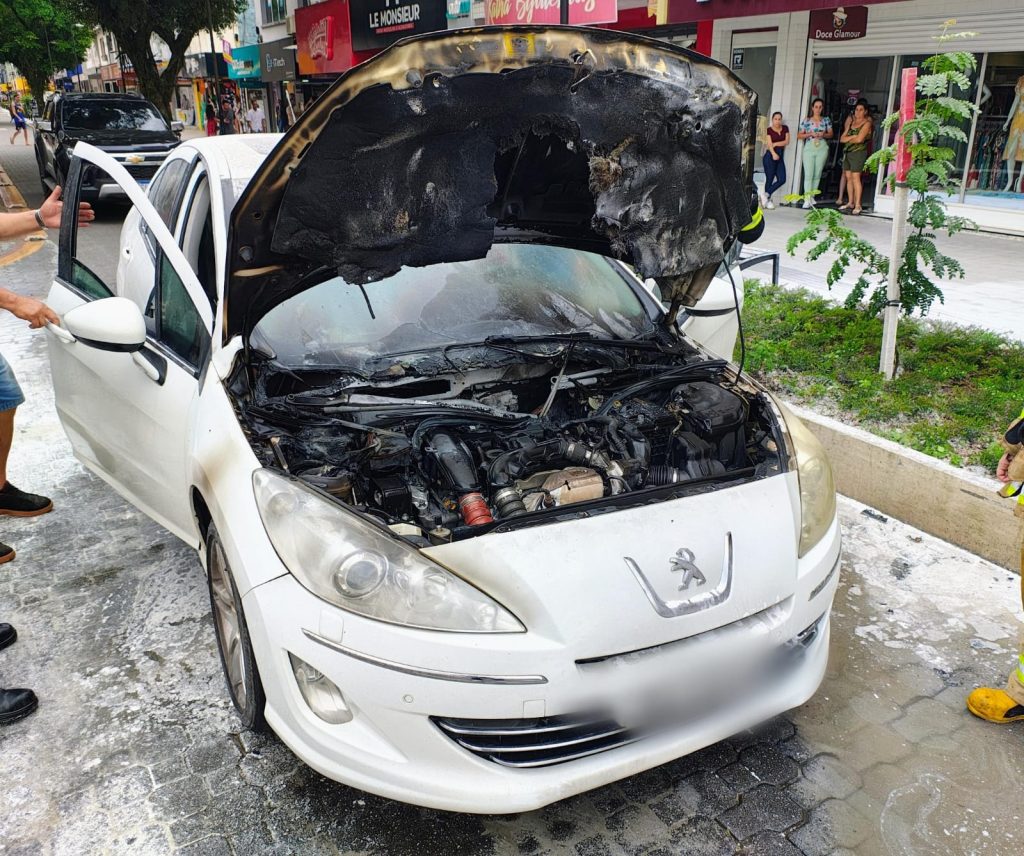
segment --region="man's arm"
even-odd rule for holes
[[[48,321],[56,324],[60,323],[59,318],[47,305],[37,299],[17,294],[6,289],[0,288],[0,309],[7,310],[17,317],[29,322],[30,327],[35,328],[41,327]]]
[[[30,234],[40,229],[40,220],[46,228],[59,228],[63,205],[59,198],[62,190],[58,185],[37,211],[29,211],[9,213],[0,213],[0,240],[8,239]],[[82,202],[79,207],[79,223],[83,224],[94,219],[94,212],[89,204]]]

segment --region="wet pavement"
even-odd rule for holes
[[[205,581],[195,555],[76,464],[54,414],[44,337],[5,314],[0,317],[0,348],[15,368],[30,398],[18,415],[11,470],[14,484],[54,496],[55,512],[32,520],[0,520],[0,538],[18,549],[17,561],[0,567],[0,618],[18,626],[19,642],[0,653],[0,685],[34,687],[42,700],[38,713],[0,731],[0,854],[263,854],[574,854],[578,856],[696,854],[1016,854],[1024,852],[1024,723],[1000,728],[975,720],[963,708],[964,695],[976,684],[1003,680],[1014,658],[1020,600],[1019,577],[850,501],[840,502],[846,552],[834,611],[829,671],[820,692],[807,704],[759,728],[643,774],[534,812],[502,817],[455,815],[402,805],[335,784],[302,765],[277,739],[241,732],[224,687],[215,645]],[[49,242],[30,258],[0,270],[0,283],[22,292],[44,297],[55,264],[56,248]],[[0,163],[11,160],[5,140],[0,140]]]

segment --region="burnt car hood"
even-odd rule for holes
[[[719,63],[664,42],[621,32],[570,27],[489,27],[437,33],[402,41],[345,74],[306,111],[262,165],[233,209],[230,222],[224,339],[249,330],[271,307],[334,271],[355,285],[386,279],[402,267],[483,258],[494,241],[527,241],[555,244],[621,258],[658,281],[664,297],[689,306],[701,296],[729,243],[751,219],[755,94]]]

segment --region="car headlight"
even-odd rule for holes
[[[323,599],[342,608],[369,618],[416,628],[463,632],[521,632],[525,629],[513,615],[489,597],[407,545],[299,483],[262,468],[253,474],[254,492],[261,519],[276,552],[291,574],[306,588]]]
[[[801,502],[801,533],[797,556],[802,557],[821,540],[831,525],[836,513],[836,490],[831,466],[824,449],[817,439],[799,418],[783,405],[779,404],[789,437],[791,460],[795,459],[798,476]]]

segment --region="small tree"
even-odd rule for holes
[[[898,130],[906,142],[912,164],[907,176],[907,184],[914,195],[907,220],[912,228],[900,257],[897,276],[901,311],[908,315],[917,310],[924,316],[936,299],[943,303],[943,293],[934,280],[938,278],[964,278],[964,269],[957,260],[939,251],[935,239],[940,231],[950,236],[976,225],[964,218],[949,216],[945,202],[935,191],[949,195],[956,190],[952,175],[956,153],[949,143],[969,141],[961,124],[969,122],[976,108],[971,102],[953,93],[967,93],[970,89],[969,73],[976,68],[976,58],[968,51],[944,51],[930,57],[921,64],[926,73],[917,78],[916,117]],[[792,255],[801,244],[813,242],[805,257],[811,261],[830,253],[836,257],[825,279],[830,289],[853,265],[861,271],[845,304],[850,308],[863,304],[868,314],[877,314],[885,307],[889,258],[847,226],[845,217],[838,210],[814,208],[807,214],[806,226],[787,240],[787,251]],[[896,157],[896,143],[880,149],[867,160],[866,171],[883,171]],[[945,21],[937,40],[942,47],[950,41],[970,37],[974,33],[949,33],[956,20]],[[899,119],[898,112],[885,118],[882,126],[889,130]],[[895,188],[895,175],[885,179],[891,188]]]

